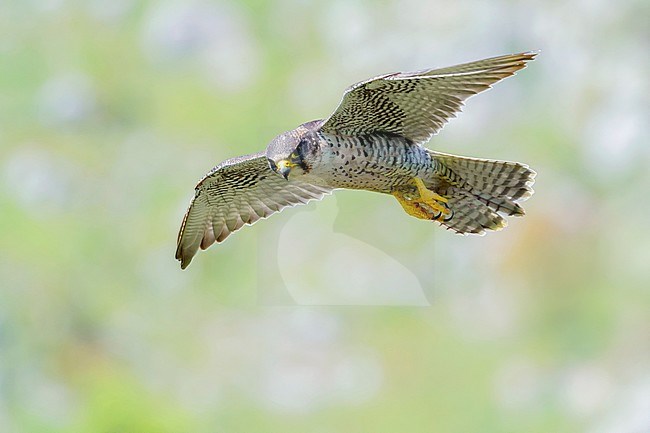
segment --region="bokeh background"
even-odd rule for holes
[[[137,1],[11,0],[0,6],[0,432],[555,432],[640,433],[650,431],[650,261],[649,10],[647,1],[491,1],[245,0]],[[236,234],[226,243],[199,254],[185,272],[174,259],[176,232],[197,180],[222,159],[262,149],[277,133],[331,113],[347,85],[386,72],[441,66],[533,48],[543,52],[530,67],[476,98],[429,145],[446,152],[527,162],[538,172],[535,196],[526,203],[527,217],[512,221],[505,231],[480,238],[463,238],[405,215],[392,197],[343,191],[323,202],[288,211]]]

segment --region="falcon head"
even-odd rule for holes
[[[290,131],[286,132],[273,139],[266,149],[266,155],[269,166],[272,171],[288,180],[290,177],[295,178],[308,173],[311,169],[316,157],[320,151],[318,144],[318,138],[312,129],[305,126],[315,122],[310,122]]]

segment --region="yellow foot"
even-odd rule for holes
[[[406,191],[395,191],[393,194],[404,209],[410,215],[422,219],[442,221],[447,221],[453,216],[453,212],[445,205],[448,201],[448,199],[426,188],[422,180],[414,177],[413,182],[417,189],[419,196],[414,197]]]
[[[429,206],[438,212],[446,216],[452,212],[445,205],[448,201],[448,199],[430,190],[426,187],[421,179],[416,177],[413,181],[418,190],[420,197],[418,201],[423,203]]]
[[[434,219],[434,215],[426,210],[426,208],[422,207],[420,203],[414,200],[407,195],[400,192],[394,192],[393,194],[396,198],[407,214],[417,218],[422,219],[430,220]]]
[[[431,208],[437,214],[435,219],[443,220],[452,214],[451,210],[446,205],[448,199],[430,190],[426,187],[421,179],[416,177],[413,181],[418,190],[420,197],[418,200],[422,206]]]

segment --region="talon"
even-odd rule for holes
[[[408,214],[417,218],[442,222],[449,221],[453,216],[452,210],[446,205],[448,199],[428,189],[420,178],[413,178],[413,183],[417,189],[417,196],[409,191],[399,190],[394,191],[393,194],[397,199]]]
[[[418,190],[420,197],[419,201],[428,205],[435,211],[439,212],[441,215],[437,215],[434,219],[437,219],[442,215],[446,216],[450,215],[452,213],[446,205],[445,205],[448,201],[448,199],[428,189],[420,178],[414,178],[413,181]]]
[[[417,188],[419,193],[422,200],[427,202],[433,200],[444,203],[448,203],[448,199],[430,190],[426,187],[421,179],[416,177],[417,178],[413,178],[414,183]]]

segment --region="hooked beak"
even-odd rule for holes
[[[287,181],[291,170],[291,168],[295,166],[296,164],[288,160],[282,160],[277,163],[277,170]]]

